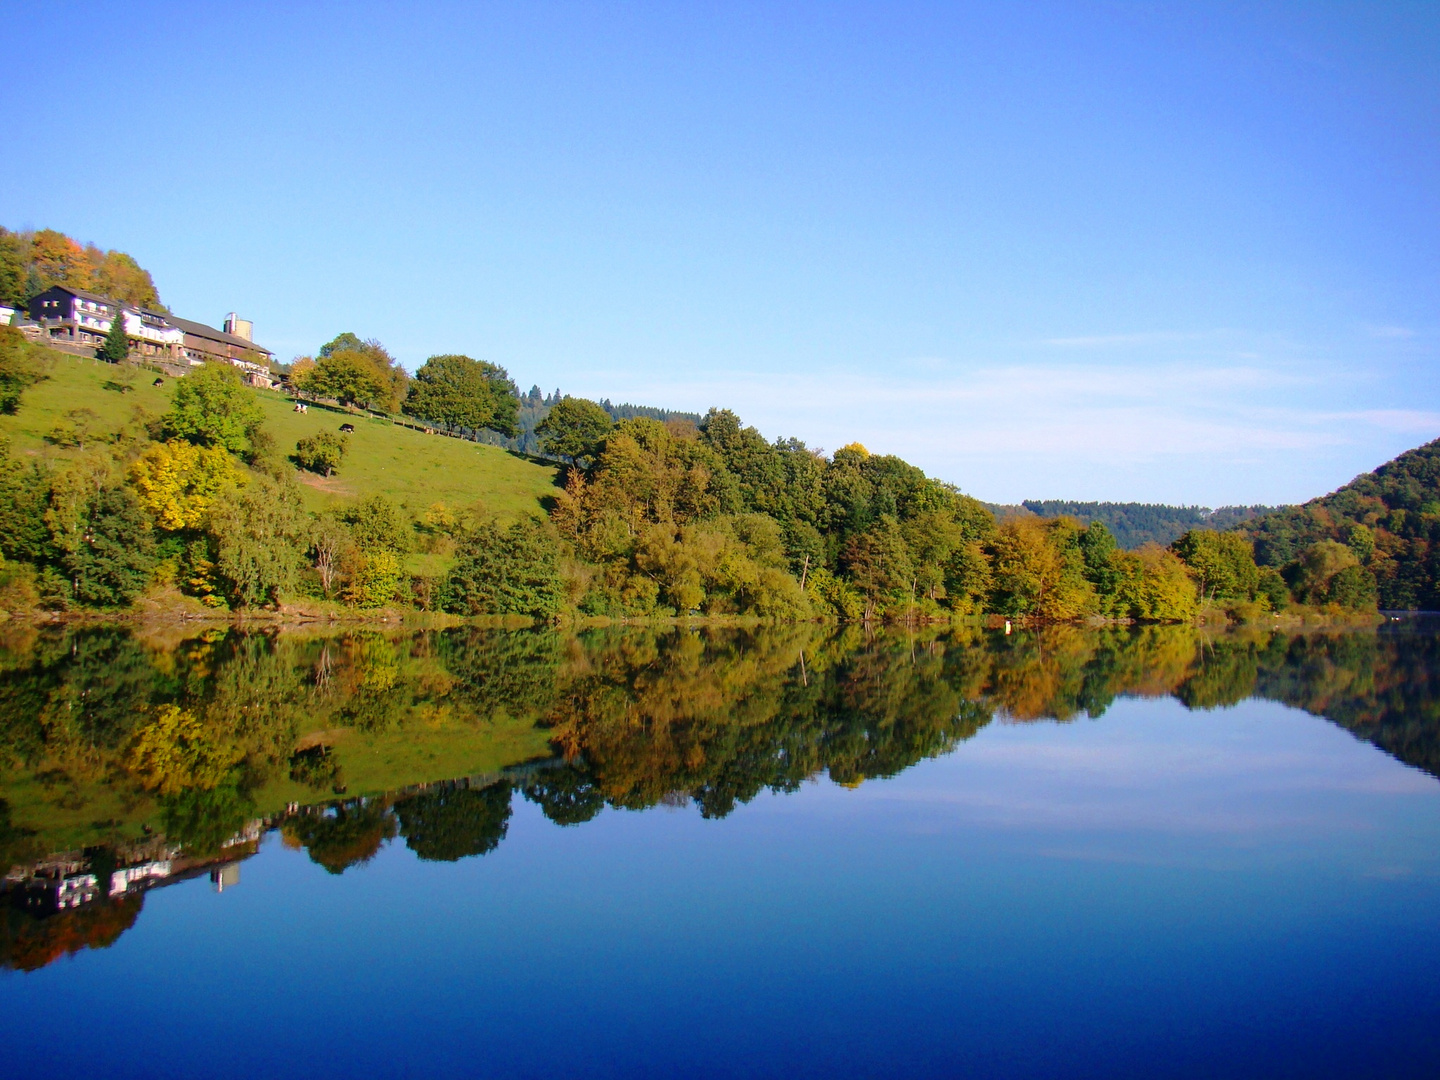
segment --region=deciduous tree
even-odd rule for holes
[[[210,529],[216,548],[216,569],[231,603],[240,607],[277,606],[284,594],[294,590],[310,529],[300,497],[293,483],[283,483],[264,476],[255,478],[235,499],[227,501],[213,511]]]
[[[0,413],[13,414],[17,411],[24,390],[48,377],[45,358],[48,352],[27,341],[21,332],[11,326],[0,326]]]
[[[1254,595],[1259,576],[1250,541],[1243,535],[1206,529],[1191,529],[1174,542],[1172,548],[1185,562],[1197,579],[1202,601],[1226,599],[1249,599]]]
[[[560,610],[561,586],[558,570],[558,548],[546,525],[529,518],[505,527],[493,522],[481,523],[464,538],[456,563],[448,578],[442,602],[445,610],[464,615],[526,615],[538,618],[550,618]]]
[[[130,481],[159,528],[169,531],[196,529],[203,527],[214,501],[243,486],[245,480],[229,452],[223,446],[201,446],[179,440],[164,443],[152,443],[131,466],[129,472]]]
[[[111,607],[128,605],[139,595],[147,583],[155,561],[152,527],[138,499],[128,488],[117,486],[103,479],[103,472],[80,466],[63,475],[53,487],[46,517],[59,564],[77,601],[94,606]]]
[[[177,382],[172,401],[172,406],[162,422],[166,433],[171,438],[181,438],[200,445],[222,447],[234,453],[244,453],[251,449],[251,437],[263,421],[263,413],[253,392],[242,384],[238,369],[225,363],[206,363]]]
[[[428,420],[471,429],[488,428],[510,437],[517,433],[518,391],[504,368],[466,356],[446,354],[430,357],[419,369],[409,387],[404,409],[407,414]]]
[[[564,458],[574,467],[583,459],[592,459],[605,436],[614,425],[610,416],[600,405],[586,399],[566,397],[554,405],[536,429],[544,452]]]
[[[992,569],[991,609],[1000,614],[1029,616],[1047,620],[1065,620],[1092,613],[1099,607],[1093,587],[1084,577],[1084,561],[1078,542],[1078,528],[1072,519],[1045,520],[1033,518],[1012,518],[1003,523],[988,545]]]
[[[397,410],[405,396],[408,376],[382,344],[374,339],[362,341],[355,335],[347,332],[338,336],[319,350],[313,364],[297,363],[291,374],[291,382],[297,389],[320,396],[333,398],[345,405],[355,404],[387,411]]]

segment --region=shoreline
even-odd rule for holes
[[[523,616],[468,616],[400,609],[378,609],[371,611],[318,611],[283,607],[277,610],[234,611],[192,610],[58,611],[0,612],[0,622],[43,626],[102,625],[180,626],[253,628],[348,627],[381,627],[414,631],[450,629],[468,626],[510,630],[538,629],[577,630],[623,627],[753,628],[810,625],[920,630],[967,627],[986,630],[1027,631],[1063,626],[1096,630],[1129,627],[1188,626],[1203,630],[1248,628],[1293,630],[1308,628],[1379,626],[1396,616],[1390,612],[1327,612],[1311,609],[1299,612],[1267,612],[1256,618],[1230,619],[1222,609],[1211,609],[1188,621],[1150,621],[1092,616],[1069,620],[1041,620],[1023,616],[983,615],[930,616],[908,619],[845,620],[822,618],[785,620],[742,615],[657,616],[574,616],[551,621]]]

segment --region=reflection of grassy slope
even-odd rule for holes
[[[547,735],[530,721],[501,718],[489,723],[430,724],[372,735],[344,728],[331,733],[348,796],[382,793],[418,784],[497,772],[508,767],[551,755]],[[142,838],[145,825],[162,832],[158,804],[102,781],[78,785],[65,781],[48,786],[37,773],[6,770],[0,773],[0,798],[8,802],[12,826],[34,835],[24,841],[35,855]],[[256,815],[274,815],[291,802],[306,804],[327,801],[337,796],[328,790],[318,790],[291,781],[281,766],[275,778],[253,793]]]
[[[307,414],[297,414],[279,393],[257,392],[267,415],[267,425],[281,453],[289,454],[299,438],[352,421],[356,427],[346,461],[337,476],[328,480],[302,473],[307,501],[313,510],[351,496],[383,493],[417,513],[438,500],[460,509],[480,502],[486,511],[505,517],[542,513],[541,500],[554,491],[556,471],[496,448],[439,436],[428,436],[392,424],[313,407]],[[96,429],[111,432],[130,420],[137,404],[155,416],[167,411],[176,380],[167,378],[163,387],[152,387],[154,373],[138,370],[130,372],[88,360],[62,356],[55,362],[49,379],[26,391],[16,416],[0,416],[0,433],[10,436],[16,451],[57,454],[43,439],[71,409],[89,408],[100,417]],[[121,385],[133,374],[132,390],[107,389],[105,384]]]
[[[333,731],[334,752],[348,797],[390,791],[416,784],[493,773],[520,763],[551,756],[547,733],[535,726],[533,719],[513,720],[503,717],[481,724],[428,725],[372,735],[351,729]],[[266,811],[282,808],[289,801],[311,803],[335,797],[328,791],[317,791],[286,780],[267,785],[259,795]]]
[[[156,824],[156,805],[148,797],[135,801],[131,794],[102,781],[80,785],[65,782],[49,785],[39,775],[21,770],[0,770],[0,798],[8,803],[12,827],[34,835],[24,839],[24,846],[37,856],[56,851],[77,850],[88,846],[139,839],[143,834],[142,824]]]

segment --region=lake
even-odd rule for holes
[[[674,1077],[1434,1077],[1440,1059],[1440,622],[1413,618],[1371,630],[1208,633],[1183,627],[1047,631],[617,628],[575,634],[477,629],[397,633],[0,624],[0,909],[0,1044],[9,1076],[85,1071],[109,1077]]]

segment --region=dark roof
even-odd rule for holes
[[[177,317],[173,315],[165,315],[166,320],[188,334],[262,353],[272,355],[270,350],[265,349],[252,341],[225,332],[205,324]]]
[[[36,296],[43,296],[45,292],[58,291],[70,294],[76,298],[85,299],[163,319],[171,319],[169,313],[162,309],[145,308],[134,304],[123,302],[111,297],[62,284],[55,284]]]
[[[61,291],[76,297],[114,306],[121,306],[118,301],[113,298],[85,290],[61,284],[54,284],[44,292]]]

